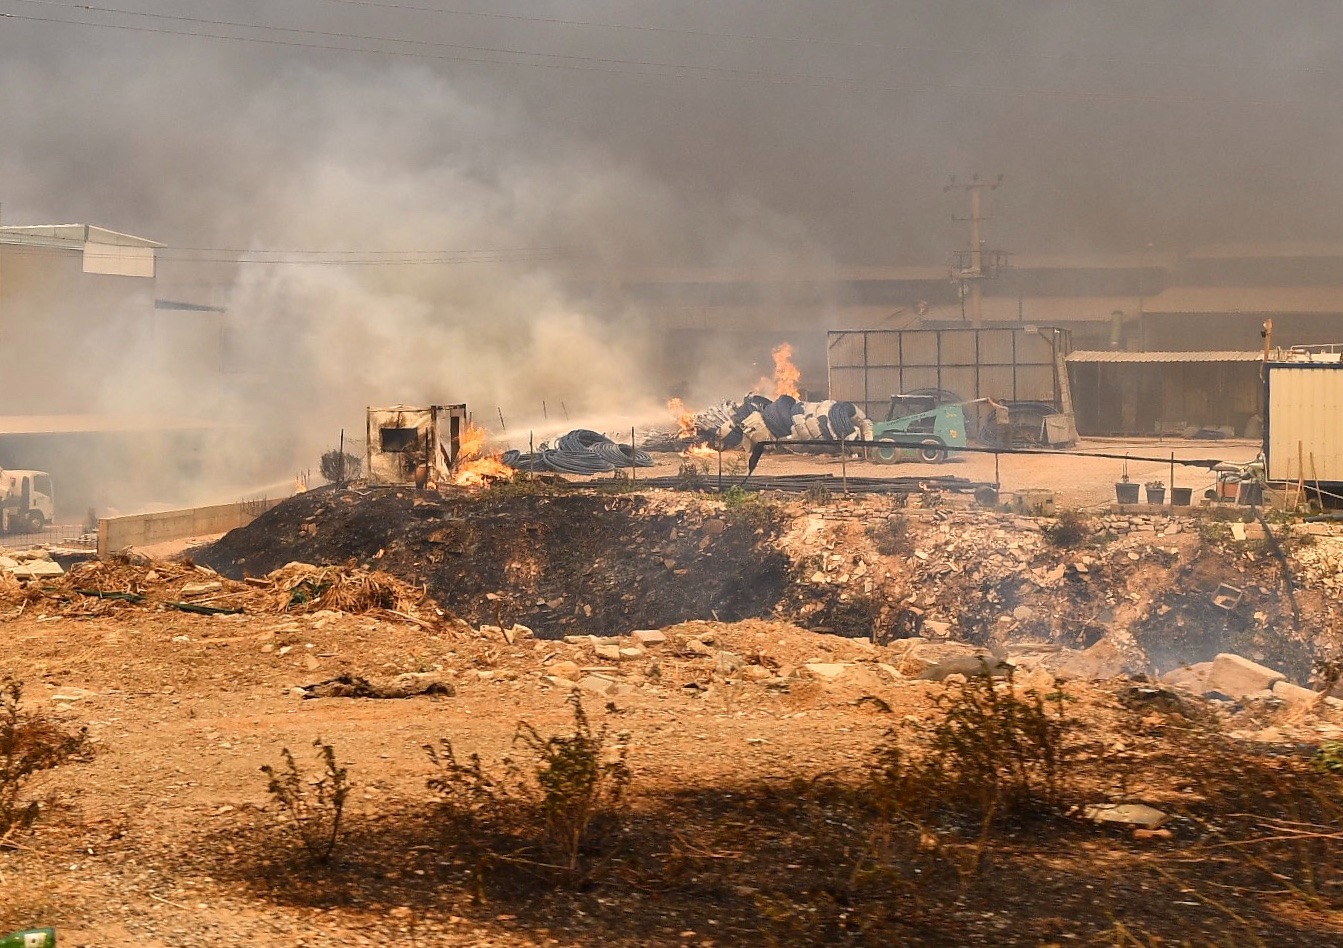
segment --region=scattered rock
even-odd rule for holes
[[[1318,702],[1321,696],[1318,692],[1292,683],[1285,680],[1275,681],[1272,686],[1271,693],[1286,704],[1295,707],[1309,706]]]
[[[553,676],[575,682],[579,680],[582,676],[582,672],[580,668],[576,663],[566,660],[562,660],[556,662],[549,666],[549,672]]]
[[[631,633],[631,638],[644,647],[663,644],[667,641],[664,633],[658,630],[637,630]]]
[[[843,664],[835,663],[808,663],[801,666],[801,670],[805,676],[822,681],[834,681],[843,676],[848,666]]]
[[[1215,657],[1207,679],[1207,690],[1214,690],[1238,699],[1253,693],[1271,688],[1275,683],[1287,679],[1284,674],[1231,653],[1221,653]]]
[[[180,594],[183,599],[190,599],[222,591],[223,587],[223,583],[216,581],[206,582],[188,583],[183,585],[180,590]]]
[[[586,692],[599,696],[606,696],[613,691],[617,683],[613,679],[595,675],[590,675],[581,679],[578,683],[578,688]]]
[[[594,653],[596,657],[604,661],[617,662],[621,659],[621,651],[619,647],[615,645],[603,644],[598,644],[594,646]]]
[[[1082,813],[1086,818],[1102,824],[1114,824],[1139,827],[1148,830],[1156,830],[1169,820],[1169,816],[1163,812],[1144,804],[1102,804],[1087,806]]]
[[[1159,677],[1160,683],[1168,687],[1175,688],[1197,695],[1201,695],[1208,691],[1208,677],[1213,666],[1213,662],[1202,662],[1172,670]]]

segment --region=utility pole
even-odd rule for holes
[[[968,288],[969,300],[968,317],[975,329],[983,327],[983,292],[982,281],[1006,266],[1006,254],[1000,251],[985,252],[983,234],[983,191],[998,189],[1004,177],[1000,174],[992,183],[981,181],[976,173],[968,182],[959,182],[953,175],[943,191],[966,191],[970,197],[970,215],[966,217],[953,216],[953,221],[971,223],[971,238],[969,251],[953,251],[958,263],[951,279],[960,285],[963,304]],[[989,259],[987,267],[985,263],[986,252]]]

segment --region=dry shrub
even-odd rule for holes
[[[1062,550],[1074,549],[1087,543],[1094,536],[1094,528],[1090,519],[1078,510],[1065,509],[1051,522],[1041,526],[1041,534],[1051,546]]]
[[[915,549],[907,518],[903,515],[897,515],[871,525],[867,529],[867,535],[873,542],[878,552],[886,556],[898,557],[909,556]]]
[[[266,577],[274,584],[274,601],[281,611],[308,612],[323,610],[357,613],[386,609],[411,614],[424,603],[426,595],[423,589],[412,586],[383,571],[349,567],[319,567],[301,563],[291,563]]]
[[[973,675],[937,699],[943,717],[928,728],[911,750],[891,739],[878,749],[873,774],[874,798],[887,815],[927,821],[941,813],[975,818],[986,828],[999,817],[1021,816],[1059,809],[1070,783],[1070,733],[1074,724],[1065,714],[1065,696],[1061,689],[1047,696],[1033,689],[1017,692],[1010,667],[1006,678],[995,679],[986,674]]]
[[[40,806],[37,801],[27,800],[24,791],[27,783],[36,773],[53,768],[71,757],[87,752],[87,731],[70,732],[43,716],[25,712],[22,707],[23,688],[19,682],[9,679],[0,684],[0,844],[13,834],[29,826],[39,816]]]
[[[566,885],[578,887],[589,879],[595,868],[592,856],[620,825],[631,772],[627,764],[628,746],[625,735],[611,735],[608,723],[594,729],[577,695],[570,698],[575,723],[571,734],[545,736],[525,720],[519,724],[513,742],[527,753],[524,760],[505,759],[500,776],[491,776],[474,753],[465,764],[458,760],[450,739],[425,748],[438,773],[428,781],[467,837],[457,841],[475,847],[480,864],[498,858],[546,870]]]
[[[269,765],[263,765],[260,769],[268,778],[267,790],[289,820],[309,858],[322,866],[330,861],[338,841],[345,803],[350,787],[346,769],[337,764],[334,747],[318,738],[314,742],[322,768],[321,776],[314,778],[305,778],[288,747],[281,749],[285,767],[278,771]]]

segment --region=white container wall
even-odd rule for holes
[[[1343,364],[1300,363],[1267,363],[1268,381],[1266,433],[1267,476],[1270,480],[1293,481],[1303,476],[1308,481],[1343,482]]]

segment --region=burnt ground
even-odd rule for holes
[[[773,543],[779,526],[765,505],[716,512],[699,504],[655,503],[645,496],[498,490],[444,495],[397,489],[338,491],[326,488],[297,495],[199,553],[194,559],[232,578],[264,575],[293,561],[326,564],[354,563],[387,571],[426,590],[444,608],[474,624],[521,623],[545,638],[580,630],[586,634],[623,634],[634,628],[654,628],[694,619],[734,620],[771,615],[789,580],[790,563]]]

